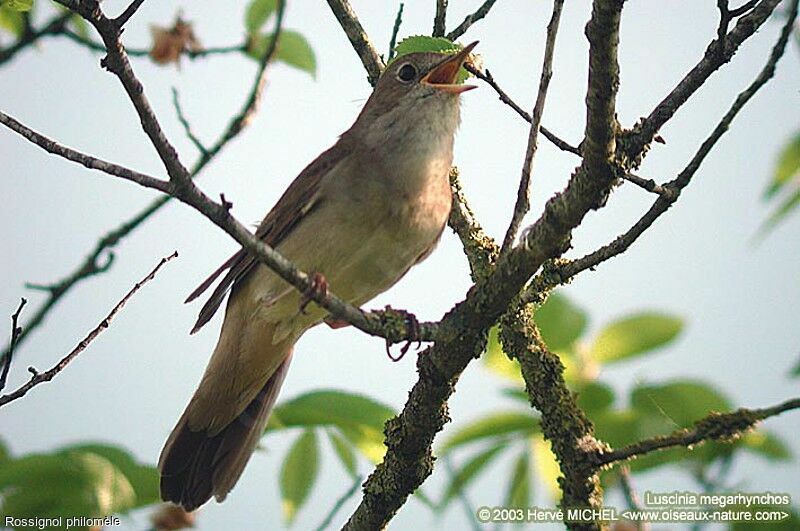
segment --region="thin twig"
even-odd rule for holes
[[[339,498],[321,523],[317,526],[316,531],[324,531],[329,527],[335,516],[343,506],[357,491],[363,480],[363,476],[355,476],[353,483],[347,491]]]
[[[646,179],[631,173],[622,174],[622,179],[630,182],[640,187],[649,192],[657,194],[669,198],[672,193],[669,189],[659,185],[652,179]]]
[[[506,253],[512,246],[517,234],[522,219],[530,208],[530,184],[533,162],[538,145],[538,138],[545,102],[550,80],[552,76],[552,65],[556,38],[564,0],[554,0],[552,15],[547,27],[547,34],[541,75],[536,100],[532,114],[531,126],[529,130],[528,141],[515,205],[512,213],[512,217],[504,237],[500,252],[501,255]]]
[[[0,123],[19,134],[29,141],[50,153],[82,165],[88,168],[100,171],[110,175],[134,182],[143,186],[156,189],[164,192],[168,192],[167,182],[122,166],[93,157],[64,146],[27,127],[12,117],[0,111]]]
[[[144,0],[133,0],[133,2],[126,8],[124,12],[114,19],[113,20],[119,29],[122,29],[127,22],[136,12],[142,4],[143,4]]]
[[[4,389],[6,384],[9,371],[12,363],[14,350],[16,346],[19,336],[22,330],[18,324],[19,315],[27,302],[26,298],[21,298],[20,303],[17,309],[11,317],[12,326],[11,329],[11,338],[9,344],[9,349],[5,357],[0,363],[2,363],[2,373],[0,373],[0,392]]]
[[[8,403],[23,397],[26,393],[39,384],[50,381],[81,353],[104,331],[108,328],[116,315],[137,291],[148,282],[153,279],[162,266],[179,255],[177,251],[161,259],[154,269],[145,277],[134,285],[122,299],[115,305],[107,316],[68,354],[49,370],[39,374],[33,368],[28,369],[34,375],[28,382],[12,392],[0,397],[0,407]]]
[[[659,436],[634,443],[627,446],[597,455],[597,461],[599,465],[607,465],[639,456],[658,450],[674,447],[688,447],[712,440],[729,440],[751,429],[761,421],[788,411],[800,409],[800,398],[794,398],[772,407],[760,409],[751,409],[741,408],[733,412],[725,413],[713,413],[695,423],[693,429],[682,429],[665,436]]]
[[[471,65],[465,63],[464,68],[477,77],[491,86],[498,95],[500,101],[512,108],[516,113],[529,123],[532,121],[532,117],[510,98],[508,95],[499,85],[487,69],[484,73]],[[571,145],[558,137],[542,125],[540,131],[550,142],[560,149],[581,156],[580,149]]]
[[[433,37],[443,37],[445,34],[446,17],[448,4],[448,0],[436,0],[436,9],[434,19],[432,34]]]
[[[389,51],[387,55],[388,59],[387,62],[393,58],[395,54],[395,49],[397,38],[402,22],[402,16],[404,8],[404,3],[400,2],[397,14],[394,23],[391,37],[389,45]]]
[[[186,134],[189,139],[202,155],[206,155],[209,151],[202,143],[192,130],[191,126],[184,114],[179,99],[179,94],[176,88],[172,86],[173,104],[179,121],[182,125]]]
[[[348,0],[327,0],[331,9],[351,43],[367,72],[370,85],[374,86],[385,66],[382,60],[359,21],[355,13]]]
[[[497,0],[486,0],[475,12],[469,15],[455,28],[451,32],[447,34],[446,38],[452,41],[454,41],[464,34],[468,30],[471,25],[485,17]]]

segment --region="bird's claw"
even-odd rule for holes
[[[410,349],[413,343],[417,342],[417,350],[421,347],[422,342],[421,335],[421,327],[419,322],[414,314],[404,310],[390,310],[402,315],[405,319],[407,326],[408,335],[405,343],[400,349],[399,355],[395,356],[392,354],[390,348],[392,343],[388,338],[386,341],[386,352],[388,357],[394,362],[400,361]]]
[[[328,295],[328,283],[323,274],[317,272],[311,273],[311,283],[308,289],[302,294],[299,310],[300,314],[307,315],[306,308],[311,301],[318,297],[324,297]]]

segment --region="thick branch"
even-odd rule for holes
[[[563,495],[560,506],[565,509],[572,507],[591,507],[597,509],[602,505],[602,490],[594,457],[598,453],[609,449],[595,439],[593,425],[577,404],[563,377],[564,367],[558,356],[547,349],[536,328],[533,318],[534,308],[529,305],[521,305],[505,315],[501,321],[500,337],[504,351],[519,361],[527,392],[532,406],[541,412],[541,425],[544,437],[550,441],[553,452],[558,460],[562,475],[558,480]],[[598,529],[597,525],[589,524],[571,525],[574,529]]]
[[[327,0],[330,7],[359,57],[363,65],[367,72],[370,85],[375,85],[384,67],[383,61],[372,44],[368,36],[361,25],[355,13],[348,0]]]
[[[555,42],[564,0],[554,0],[551,18],[547,27],[547,35],[541,75],[536,100],[533,111],[527,146],[515,205],[513,211],[511,220],[504,237],[500,253],[503,254],[511,248],[516,237],[522,219],[530,208],[530,183],[533,161],[538,145],[538,138],[547,92],[552,74],[552,66]]]
[[[687,447],[711,440],[729,440],[738,436],[753,428],[757,423],[771,417],[788,411],[800,409],[800,398],[795,398],[771,407],[760,409],[749,409],[741,408],[736,411],[727,413],[719,413],[715,412],[696,422],[691,430],[687,429],[677,430],[670,435],[660,436],[637,442],[619,449],[599,453],[596,458],[598,465],[607,465],[659,450],[680,446]]]
[[[131,289],[112,309],[102,322],[95,328],[68,354],[49,370],[43,373],[39,373],[29,367],[33,375],[29,381],[14,391],[0,397],[0,407],[8,403],[23,397],[29,391],[39,384],[50,381],[81,353],[106,329],[110,326],[111,322],[116,315],[142,286],[153,279],[162,266],[177,256],[177,251],[171,255],[162,259],[154,269],[145,277],[134,285]]]
[[[344,529],[382,529],[409,496],[431,474],[433,459],[431,447],[435,435],[449,419],[447,413],[447,402],[464,368],[484,350],[488,330],[506,310],[526,282],[545,260],[563,253],[569,240],[570,232],[590,209],[598,205],[607,193],[613,181],[613,173],[602,168],[590,175],[582,166],[571,180],[566,190],[548,202],[543,215],[525,236],[525,243],[500,258],[493,273],[471,288],[465,300],[457,304],[441,321],[435,344],[420,355],[417,364],[419,376],[400,415],[387,423],[385,431],[387,451],[383,460],[364,484],[364,497]],[[590,85],[587,103],[590,121],[595,127],[586,134],[605,136],[598,123],[610,123],[613,118],[613,102],[616,91],[616,31],[622,2],[605,2],[594,10],[592,23],[599,31],[589,31],[590,55],[601,55],[614,64],[598,65],[599,60],[590,58],[592,68],[604,71],[590,73]],[[595,139],[595,145],[602,147],[602,142]],[[596,86],[603,83],[610,84],[606,87]]]

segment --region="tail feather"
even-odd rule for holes
[[[161,495],[163,500],[170,501],[183,506],[185,510],[192,511],[210,499],[212,495],[219,501],[223,501],[237,481],[257,444],[286,375],[291,358],[291,350],[249,405],[232,422],[211,437],[206,430],[192,431],[187,423],[188,407],[167,441],[159,461],[161,476]]]

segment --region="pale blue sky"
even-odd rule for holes
[[[759,199],[781,143],[800,125],[798,52],[791,45],[777,75],[741,114],[678,203],[626,254],[578,278],[565,292],[591,313],[593,329],[615,317],[642,308],[671,311],[686,318],[688,329],[671,349],[603,374],[621,392],[640,382],[660,382],[673,377],[704,378],[741,406],[767,406],[798,394],[798,384],[785,376],[800,352],[799,216],[792,216],[758,247],[749,243],[768,211]],[[236,248],[226,235],[183,205],[171,205],[118,248],[118,261],[109,273],[81,285],[52,312],[46,324],[20,350],[10,387],[25,380],[27,364],[42,370],[71,348],[159,258],[178,248],[180,255],[124,309],[112,327],[57,379],[0,411],[0,434],[15,453],[44,451],[72,442],[95,439],[121,444],[143,461],[154,462],[167,435],[195,387],[217,335],[219,318],[194,337],[187,335],[199,307],[181,304],[187,293]],[[301,169],[349,126],[370,92],[361,65],[324,1],[296,1],[289,4],[285,26],[304,33],[316,51],[319,65],[317,79],[281,65],[272,67],[262,110],[249,129],[205,170],[200,184],[212,197],[224,191],[240,221],[257,222]],[[3,257],[0,314],[11,314],[22,294],[37,304],[40,295],[23,290],[24,281],[47,282],[59,278],[82,260],[102,232],[131,215],[154,197],[154,193],[52,157],[5,130],[0,132]],[[99,57],[66,41],[49,39],[0,70],[0,109],[69,146],[157,175],[164,173],[116,79],[98,68]],[[617,112],[625,126],[647,113],[700,57],[716,30],[715,2],[678,1],[626,3],[620,46],[621,80]],[[455,154],[466,192],[481,223],[495,237],[503,235],[516,192],[528,129],[484,84],[465,95]],[[416,377],[413,356],[395,364],[386,359],[382,342],[353,331],[318,328],[302,338],[281,396],[285,399],[322,386],[366,393],[399,409]],[[214,140],[251,86],[255,63],[237,56],[185,61],[180,71],[137,59],[133,64],[160,119],[187,164],[196,156],[172,110],[170,87],[176,86],[197,134],[207,142]],[[666,181],[681,169],[733,100],[763,65],[780,27],[772,20],[662,130],[667,146],[656,145],[639,173]],[[478,51],[498,81],[525,108],[532,108],[551,3],[499,0],[488,18],[474,26],[463,40],[481,40]],[[562,20],[544,125],[575,144],[583,131],[587,44],[583,32],[591,3],[568,2]],[[269,451],[255,456],[228,501],[203,508],[199,529],[272,528],[281,510],[276,475],[291,437],[269,437]],[[465,294],[470,282],[458,240],[448,231],[435,255],[368,307],[391,306],[413,310],[420,319],[437,319]],[[149,43],[149,23],[168,25],[181,8],[205,46],[240,42],[244,3],[146,2],[125,30],[125,42],[138,48]],[[605,209],[590,214],[575,235],[573,257],[602,245],[636,221],[653,197],[628,184],[615,192]],[[500,381],[474,362],[466,371],[451,402],[452,428],[507,404],[499,395]],[[564,186],[577,160],[542,140],[533,176],[533,221],[547,198]],[[798,461],[778,467],[753,457],[742,461],[734,476],[748,490],[800,492]],[[314,527],[348,485],[337,463],[326,453],[318,486],[295,528]],[[387,49],[396,3],[352,1],[367,31],[382,52]],[[463,528],[466,522],[457,505],[439,522],[413,500],[395,518],[393,528]],[[510,463],[501,459],[496,473],[477,483],[469,494],[476,506],[499,503]],[[430,33],[434,1],[407,1],[401,35]],[[639,488],[691,488],[686,475],[656,472],[636,479]],[[792,413],[766,423],[799,451],[800,414]],[[480,2],[450,1],[450,28]],[[108,0],[102,5],[111,14],[123,10],[126,2]],[[437,493],[444,479],[436,474],[425,487]],[[354,497],[338,517],[341,523],[358,499]],[[537,503],[551,504],[539,488]]]

